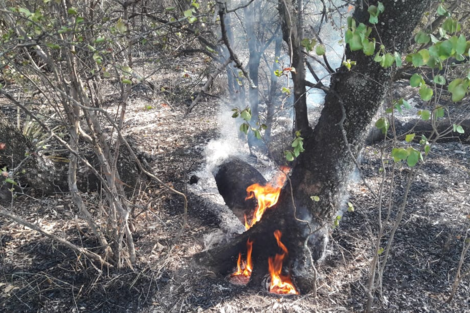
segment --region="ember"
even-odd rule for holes
[[[274,233],[276,239],[279,247],[281,248],[283,252],[282,254],[276,254],[273,260],[272,256],[268,259],[269,269],[271,280],[269,290],[271,293],[282,294],[298,294],[289,276],[285,275],[282,275],[282,267],[284,259],[287,255],[288,251],[284,244],[280,240],[282,234],[278,229]]]
[[[260,221],[266,209],[271,207],[275,205],[278,201],[281,190],[287,178],[287,175],[290,169],[289,167],[281,167],[281,172],[276,175],[271,181],[264,186],[257,184],[250,185],[247,189],[247,195],[246,200],[253,198],[256,198],[258,203],[250,223],[249,224],[247,218],[245,214],[245,227],[247,231],[250,228],[256,223]]]
[[[251,276],[253,266],[251,257],[253,246],[252,248],[253,243],[254,242],[249,239],[248,238],[247,245],[247,257],[246,262],[242,261],[242,256],[241,251],[239,254],[237,264],[237,270],[235,273],[231,274],[231,282],[237,284],[246,284],[248,283]]]

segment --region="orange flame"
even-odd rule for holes
[[[273,293],[280,294],[299,294],[296,290],[289,276],[285,275],[282,275],[282,267],[284,259],[287,255],[288,251],[286,247],[280,240],[282,234],[278,229],[273,233],[276,239],[279,247],[282,249],[283,253],[275,255],[274,260],[271,256],[268,260],[269,270],[271,278],[271,282],[269,287],[269,291]]]
[[[250,223],[249,224],[247,218],[245,214],[245,227],[247,231],[250,228],[255,224],[260,221],[265,211],[269,208],[275,205],[278,201],[281,190],[287,178],[287,175],[290,170],[290,167],[281,167],[281,172],[274,176],[273,179],[264,186],[257,184],[250,185],[247,189],[247,193],[248,195],[245,200],[256,198],[258,203]]]
[[[232,274],[231,275],[232,278],[237,277],[240,282],[244,284],[246,284],[251,276],[253,265],[251,257],[253,246],[252,247],[253,243],[254,242],[249,239],[248,238],[247,245],[247,257],[246,262],[242,261],[242,256],[241,251],[239,254],[237,264],[237,271]]]

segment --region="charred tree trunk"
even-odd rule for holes
[[[276,206],[266,211],[262,219],[249,230],[235,239],[230,244],[197,255],[196,259],[200,264],[204,264],[223,274],[227,274],[235,266],[237,253],[244,250],[247,239],[254,240],[253,249],[253,259],[254,267],[250,283],[258,286],[267,271],[267,258],[277,252],[277,247],[272,235],[275,230],[280,230],[283,234],[282,242],[287,246],[289,253],[282,268],[288,269],[300,293],[305,293],[313,289],[315,277],[312,260],[319,259],[324,253],[328,231],[328,226],[332,223],[331,219],[340,208],[345,195],[349,176],[354,168],[354,163],[351,153],[357,155],[361,148],[367,133],[367,129],[378,109],[390,85],[391,69],[384,69],[370,57],[364,55],[362,51],[356,52],[347,51],[347,58],[358,62],[353,71],[349,71],[343,66],[332,76],[330,90],[326,95],[324,108],[317,125],[311,134],[305,136],[305,151],[299,156],[291,174],[290,180],[282,191],[279,201]],[[385,12],[381,14],[379,20],[384,22],[376,25],[377,32],[370,34],[387,47],[401,53],[407,48],[414,29],[420,20],[429,1],[424,0],[406,1],[384,0]],[[368,24],[369,15],[366,6],[362,10],[357,8],[354,17],[358,23]],[[316,202],[311,200],[311,196],[318,196],[320,200]],[[369,4],[377,4],[376,0]]]

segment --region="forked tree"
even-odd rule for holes
[[[292,64],[297,70],[293,76],[295,101],[296,126],[304,140],[305,151],[295,160],[289,181],[282,190],[278,203],[264,214],[263,218],[250,229],[227,244],[202,253],[196,256],[197,262],[223,274],[229,273],[233,267],[233,261],[240,251],[246,250],[247,240],[253,241],[253,270],[250,281],[251,286],[259,286],[268,271],[268,259],[279,249],[273,234],[277,229],[282,232],[282,240],[289,252],[284,262],[284,267],[288,268],[295,284],[301,293],[309,292],[315,285],[316,271],[312,262],[319,259],[324,253],[328,230],[332,223],[332,218],[342,205],[350,175],[355,166],[355,159],[361,150],[368,128],[379,109],[388,89],[391,85],[394,67],[385,67],[374,59],[374,55],[368,56],[361,50],[352,52],[348,44],[345,59],[357,62],[352,70],[345,64],[331,75],[330,87],[306,82],[304,64],[301,45],[302,36],[297,27],[301,18],[297,5],[302,1],[288,0],[280,0],[279,5],[283,28],[284,38],[291,50]],[[377,0],[373,0],[366,4],[357,6],[353,15],[355,25],[362,23],[372,29],[368,41],[384,46],[387,53],[404,53],[409,46],[415,29],[431,2],[427,0],[406,1],[384,0],[380,5]],[[309,127],[306,106],[306,85],[315,85],[326,91],[325,103],[318,122],[314,129]],[[380,12],[371,13],[379,16],[379,23],[373,25],[369,21],[371,14],[368,10],[373,4]]]

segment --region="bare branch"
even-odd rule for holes
[[[222,70],[226,68],[231,61],[231,59],[227,59],[224,64],[217,69],[207,80],[207,81],[202,90],[198,95],[192,102],[185,114],[185,118],[199,102],[202,96],[202,95],[207,93],[209,88],[212,84],[214,80],[219,74]]]
[[[245,78],[247,79],[249,84],[252,89],[256,89],[257,87],[250,78],[248,73],[244,68],[237,56],[232,49],[227,36],[225,23],[224,22],[225,8],[225,4],[219,3],[220,7],[219,12],[220,21],[221,25],[222,38],[228,50],[230,55],[230,59],[234,61],[235,63],[237,68],[239,68],[242,72]]]
[[[254,0],[251,0],[244,5],[242,5],[236,8],[231,10],[227,10],[226,13],[231,13],[236,11],[240,9],[242,9],[248,7],[252,2],[253,4]]]
[[[4,207],[0,205],[0,216],[11,219],[17,223],[27,227],[40,233],[54,240],[59,242],[69,248],[80,253],[85,255],[91,259],[100,262],[100,264],[112,268],[113,266],[102,258],[97,254],[92,252],[87,249],[77,246],[65,239],[61,238],[42,229],[38,226],[34,224],[28,222],[19,217],[5,209]]]

